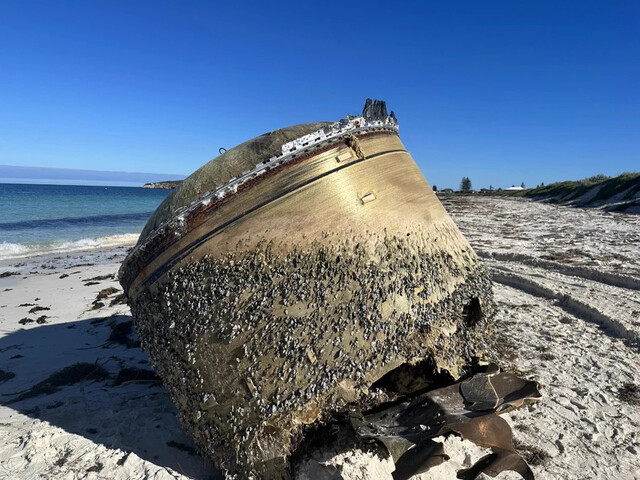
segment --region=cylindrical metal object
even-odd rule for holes
[[[188,178],[159,208],[121,268],[120,279],[129,296],[138,336],[179,411],[182,423],[200,449],[224,468],[243,477],[276,478],[287,476],[287,458],[300,440],[303,426],[323,421],[328,412],[339,412],[370,398],[369,387],[386,373],[404,364],[431,358],[438,369],[448,370],[454,377],[481,352],[492,307],[490,282],[485,269],[444,209],[398,137],[395,119],[375,122],[350,118],[343,125],[308,124],[272,132],[227,151]],[[281,152],[282,146],[302,136],[294,152]],[[242,170],[274,162],[256,175]],[[324,130],[323,138],[304,139]]]

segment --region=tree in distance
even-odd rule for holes
[[[521,184],[521,188],[525,189],[523,188],[525,188],[525,184],[523,181]]]
[[[468,178],[470,177],[463,177],[460,184],[460,190],[463,192],[470,192],[472,188],[472,184],[470,179]]]
[[[433,185],[432,190],[435,192],[437,192],[438,189],[436,185]]]

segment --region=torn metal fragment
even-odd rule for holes
[[[468,380],[428,392],[414,395],[392,406],[364,415],[356,411],[351,413],[351,423],[355,431],[363,437],[377,439],[385,445],[393,457],[397,468],[394,479],[398,480],[407,479],[430,468],[430,454],[419,449],[427,447],[431,451],[430,439],[452,432],[456,433],[480,446],[492,448],[493,453],[463,475],[470,475],[477,470],[493,476],[504,470],[514,470],[527,480],[533,479],[532,473],[524,460],[515,452],[512,442],[512,435],[509,424],[496,415],[496,411],[505,412],[536,401],[541,397],[537,383],[521,379],[509,373],[495,373],[489,374],[478,374]]]
[[[500,400],[496,391],[491,382],[491,376],[484,374],[478,374],[460,384],[460,391],[465,400],[470,404],[468,409],[475,410],[493,410],[497,407]]]
[[[464,439],[471,441],[479,446],[491,448],[492,454],[483,457],[473,466],[458,473],[460,479],[474,480],[479,473],[485,473],[493,478],[504,471],[510,470],[516,472],[525,480],[534,480],[534,476],[527,462],[514,450],[512,432],[508,423],[497,415],[493,413],[488,415],[473,418],[466,422],[460,422],[450,426],[451,431],[457,433]]]

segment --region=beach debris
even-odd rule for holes
[[[102,289],[98,294],[95,300],[102,300],[119,291],[120,290],[114,287],[109,287]]]
[[[629,404],[634,405],[640,405],[640,385],[634,384],[635,383],[626,382],[618,389],[617,394],[618,398],[623,401]]]
[[[62,454],[54,463],[55,466],[60,467],[64,466],[72,455],[73,451],[71,448],[67,447]]]
[[[35,306],[29,310],[28,313],[32,314],[41,311],[49,311],[50,309],[49,307]]]
[[[289,473],[289,456],[301,445],[307,425],[320,425],[360,404],[373,408],[398,394],[373,393],[372,386],[395,369],[425,364],[425,386],[441,375],[461,379],[489,343],[494,306],[488,272],[443,208],[399,138],[395,115],[387,115],[385,102],[368,100],[362,114],[335,121],[303,124],[272,131],[224,152],[180,183],[155,211],[119,270],[119,280],[129,299],[137,336],[176,405],[183,425],[201,452],[237,478],[283,478]]]
[[[551,456],[548,452],[538,447],[532,445],[528,445],[523,443],[513,438],[513,446],[516,452],[526,461],[528,465],[538,466],[543,464]]]
[[[79,264],[75,264],[65,267],[65,269],[69,269],[73,268],[91,266],[95,266],[95,263],[77,263]],[[82,273],[80,272],[73,272],[70,274],[78,273]],[[77,258],[81,258],[83,257],[79,257]]]
[[[103,381],[109,377],[109,373],[101,364],[93,363],[79,362],[71,365],[49,375],[46,379],[23,391],[7,394],[3,394],[3,396],[14,396],[6,403],[9,404],[42,395],[46,395],[54,393],[58,391],[65,386],[70,386],[80,382],[89,381]]]
[[[0,369],[0,383],[3,383],[15,377],[15,373],[8,371],[7,371]]]
[[[124,293],[120,293],[122,294],[119,294],[111,300],[109,306],[121,305],[125,305],[128,303],[128,299],[126,294]]]
[[[497,369],[489,373],[477,374],[462,382],[406,398],[392,406],[367,415],[356,412],[351,413],[351,424],[359,435],[381,441],[393,456],[396,469],[393,475],[395,480],[402,480],[423,472],[443,460],[443,452],[433,443],[433,438],[452,432],[483,447],[489,447],[493,453],[484,457],[467,470],[459,472],[458,478],[474,479],[481,472],[494,476],[505,470],[517,471],[525,480],[533,480],[533,474],[523,458],[514,450],[512,434],[508,423],[496,415],[531,404],[541,397],[537,383],[521,379],[508,373],[500,373]]]
[[[99,291],[95,299],[92,303],[91,310],[96,310],[101,308],[105,306],[105,303],[101,300],[104,300],[115,293],[119,291],[119,289],[112,287],[108,287]],[[100,282],[92,282],[94,283],[98,283]],[[85,286],[87,285],[89,284],[85,284]]]
[[[172,440],[166,442],[166,445],[172,448],[188,453],[188,454],[193,456],[197,456],[197,453],[195,449],[191,446]]]
[[[152,371],[148,369],[141,369],[134,367],[125,367],[120,370],[112,386],[117,386],[130,383],[143,383],[155,385],[161,385],[162,383],[161,379]]]
[[[106,380],[109,376],[109,372],[101,365],[97,363],[92,363],[80,362],[66,367],[51,374],[47,378],[28,389],[20,392],[5,394],[2,396],[16,396],[7,402],[8,404],[17,402],[42,395],[49,395],[58,391],[63,387],[69,386],[81,382]]]
[[[92,281],[98,281],[111,280],[115,279],[115,275],[113,274],[104,274],[106,275],[101,275],[90,278],[84,280],[82,280],[87,282]]]
[[[21,275],[21,272],[15,271],[7,271],[0,273],[0,278],[8,278],[6,277]]]
[[[115,343],[123,345],[128,348],[136,348],[140,346],[139,341],[131,336],[134,334],[133,327],[133,322],[131,320],[112,324],[111,325],[111,332],[107,341],[107,344],[111,344]]]
[[[86,469],[86,471],[87,473],[92,472],[98,473],[99,472],[104,468],[103,464],[100,462],[96,462],[94,465]]]

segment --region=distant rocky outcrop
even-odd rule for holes
[[[172,181],[168,181],[156,182],[148,183],[144,184],[142,188],[153,189],[175,189],[183,180],[174,180]]]

